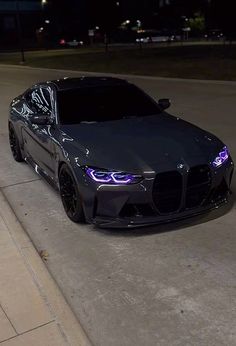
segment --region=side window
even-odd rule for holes
[[[25,95],[26,100],[30,108],[34,113],[39,114],[47,115],[51,115],[52,111],[52,92],[51,88],[41,87],[37,88]]]

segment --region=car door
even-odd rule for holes
[[[41,116],[45,115],[49,116],[53,118],[55,123],[52,125],[37,125],[32,123],[30,117],[28,121],[28,126],[23,129],[23,136],[25,151],[27,158],[39,167],[46,174],[54,178],[54,170],[55,166],[54,161],[54,152],[53,137],[55,130],[56,119],[55,118],[55,103],[54,90],[50,86],[42,85],[32,89],[25,95],[25,99],[28,105],[31,110],[33,115]]]

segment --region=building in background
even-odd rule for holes
[[[18,3],[20,22],[21,22],[22,32],[26,47],[27,46],[31,46],[36,44],[36,32],[37,28],[41,25],[42,19],[42,13],[43,5],[41,0],[21,0],[17,1],[9,0],[0,0],[0,50],[11,49],[17,48],[19,41],[19,29],[17,25],[17,3]]]

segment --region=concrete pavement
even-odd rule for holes
[[[22,229],[14,214],[8,204],[1,191],[0,193],[0,344],[4,346],[28,346],[32,345],[39,346],[43,345],[48,346],[65,346],[74,345],[89,346],[90,344],[87,338],[69,307],[45,268],[31,241]]]
[[[13,240],[5,223],[0,215],[0,245],[1,249],[0,254],[0,275],[1,279],[0,298],[0,342],[4,345],[21,345],[32,344],[39,345],[43,344],[48,345],[68,345],[59,329],[55,320],[39,291],[32,277],[26,267],[23,259]]]
[[[25,164],[17,164],[12,160],[8,146],[7,135],[7,112],[10,99],[36,81],[54,78],[65,75],[74,76],[80,74],[71,72],[16,68],[0,67],[1,78],[0,109],[0,186],[22,224],[38,250],[46,249],[49,255],[46,265],[58,284],[92,342],[95,346],[167,346],[197,345],[206,346],[236,346],[236,276],[236,229],[235,220],[236,212],[235,203],[231,210],[220,210],[203,217],[168,226],[154,227],[137,231],[102,231],[86,225],[76,225],[70,222],[65,215],[58,195]],[[218,135],[229,146],[234,158],[236,158],[236,131],[235,108],[236,88],[234,83],[221,83],[129,77],[133,81],[145,89],[155,98],[171,97],[173,105],[170,111]],[[236,181],[234,176],[232,191],[236,191]]]

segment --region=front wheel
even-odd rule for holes
[[[59,174],[59,178],[60,192],[62,202],[66,213],[69,218],[74,222],[81,223],[85,221],[85,220],[82,203],[80,194],[79,193],[77,184],[73,175],[69,167],[65,164],[61,167]]]
[[[19,141],[13,126],[12,124],[9,124],[9,140],[10,146],[12,153],[12,154],[14,158],[17,162],[21,162],[24,161],[22,156],[20,146]]]

